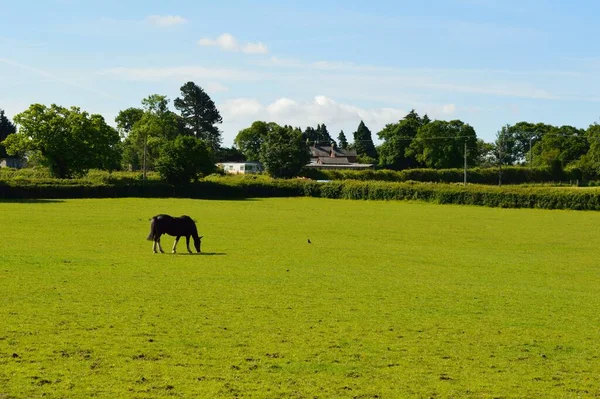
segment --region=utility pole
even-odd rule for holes
[[[467,183],[467,141],[465,138],[464,147],[464,184],[466,187]]]
[[[532,142],[533,136],[534,135],[530,134],[529,143],[529,164],[531,170],[532,168]]]

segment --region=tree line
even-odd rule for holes
[[[215,162],[238,161],[261,161],[269,175],[276,177],[294,177],[310,160],[310,145],[335,146],[356,151],[358,162],[374,164],[379,168],[397,170],[416,168],[442,169],[464,167],[483,167],[516,165],[559,168],[578,167],[588,180],[600,176],[600,125],[594,123],[584,130],[570,126],[554,126],[542,123],[521,122],[501,128],[491,144],[479,139],[473,127],[460,120],[432,120],[426,115],[421,116],[413,110],[396,123],[387,124],[377,135],[382,144],[375,146],[370,129],[361,121],[349,140],[343,130],[333,139],[325,123],[302,128],[257,120],[238,133],[231,148],[222,147],[222,134],[217,125],[223,121],[215,104],[206,92],[193,82],[187,82],[180,89],[181,94],[173,102],[176,113],[169,108],[170,101],[165,95],[153,94],[143,99],[139,106],[121,110],[115,119],[116,129],[109,125],[101,115],[88,113],[77,107],[67,108],[53,104],[49,106],[34,104],[14,117],[13,124],[0,109],[0,158],[8,156],[26,156],[31,164],[47,166],[55,177],[70,178],[85,175],[89,169],[117,170],[126,169],[141,171],[144,178],[148,170],[155,170],[166,180],[172,183],[188,182],[215,171]]]

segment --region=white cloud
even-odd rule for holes
[[[249,43],[245,44],[242,48],[242,52],[249,54],[267,54],[268,50],[267,46],[260,42],[255,42],[257,43]]]
[[[237,39],[232,35],[227,33],[223,33],[215,39],[205,37],[200,39],[198,42],[198,46],[211,46],[218,47],[224,51],[237,52],[242,52],[248,54],[268,54],[268,49],[266,45],[260,42],[248,42],[240,45]]]
[[[188,22],[187,19],[180,16],[164,15],[154,15],[146,17],[146,21],[153,25],[161,28],[175,26],[184,24]]]
[[[256,120],[275,122],[281,125],[289,125],[301,127],[314,126],[324,123],[328,126],[332,137],[336,137],[342,128],[351,142],[352,134],[362,119],[372,132],[373,141],[379,142],[376,134],[387,124],[398,122],[408,113],[405,109],[392,107],[372,108],[359,107],[351,104],[340,103],[326,96],[318,95],[311,101],[302,102],[286,97],[279,98],[269,103],[263,103],[253,98],[236,98],[217,104],[224,121],[222,126],[225,142],[232,142],[239,131],[249,126]],[[430,105],[423,107],[422,114],[426,113],[433,119],[450,117],[457,112],[458,108],[453,104],[446,104],[442,105]]]
[[[447,105],[443,105],[441,110],[442,114],[449,115],[451,115],[455,113],[456,111],[456,106],[453,104],[445,104]]]
[[[225,115],[233,120],[240,121],[246,117],[254,117],[260,114],[264,108],[262,104],[255,99],[247,98],[239,98],[226,101],[219,107],[221,114]]]
[[[219,106],[224,119],[230,122],[238,122],[245,121],[249,126],[253,120],[262,120],[303,127],[316,125],[322,123],[328,124],[357,126],[361,120],[368,124],[372,124],[374,129],[379,129],[389,123],[397,121],[407,114],[406,110],[391,108],[376,108],[372,109],[362,108],[351,105],[339,103],[332,99],[325,96],[316,96],[311,102],[301,102],[288,98],[283,97],[265,105],[255,99],[243,98],[228,100]]]

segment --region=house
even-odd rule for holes
[[[1,158],[0,161],[0,167],[4,167],[11,168],[20,169],[26,167],[26,160],[22,158],[8,157],[10,158]]]
[[[357,163],[357,155],[355,149],[343,149],[332,146],[320,146],[314,145],[310,147],[311,156],[310,163],[305,167],[313,169],[351,169],[356,170],[373,168],[373,164],[361,164]]]
[[[231,174],[250,174],[261,173],[263,170],[261,163],[257,162],[224,162],[216,165],[223,169],[226,173]]]

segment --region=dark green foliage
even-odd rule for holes
[[[429,119],[426,115],[422,118],[413,110],[397,123],[386,125],[383,130],[378,133],[378,137],[385,142],[378,149],[380,166],[390,169],[400,170],[416,166],[417,163],[412,153],[408,151],[413,140],[416,136],[420,127],[429,123]]]
[[[244,155],[240,150],[235,147],[228,148],[226,147],[220,147],[215,157],[215,162],[242,162],[246,161],[246,157]]]
[[[518,162],[529,164],[530,160],[530,151],[542,138],[546,134],[550,132],[554,127],[554,126],[541,123],[536,123],[520,122],[516,124],[508,127],[509,133],[514,141],[514,146],[510,147],[513,151],[510,156]]]
[[[357,129],[354,133],[354,147],[356,150],[358,156],[365,156],[371,159],[377,159],[378,155],[373,142],[371,132],[366,126],[362,120]]]
[[[117,127],[125,138],[132,130],[135,124],[141,120],[144,114],[144,110],[138,108],[134,108],[133,107],[120,111],[115,120]]]
[[[273,177],[286,178],[297,176],[301,170],[310,160],[310,154],[301,130],[288,127],[273,126],[270,130],[261,146],[260,159],[265,169],[269,175]]]
[[[329,134],[329,133],[325,124],[318,124],[316,129],[311,127],[307,127],[303,134],[304,141],[311,145],[329,146],[334,141]]]
[[[188,183],[193,180],[197,180],[199,176],[211,174],[215,169],[215,164],[212,151],[206,142],[191,136],[180,136],[173,141],[165,143],[161,148],[161,154],[157,161],[156,169],[163,179],[170,184],[177,184]]]
[[[265,140],[270,131],[279,125],[273,123],[269,123],[261,121],[254,121],[251,126],[239,132],[234,141],[235,146],[242,152],[248,161],[258,161],[260,158],[260,152],[262,144]]]
[[[343,130],[341,130],[337,138],[339,147],[345,150],[346,149],[348,148],[348,142]]]
[[[585,131],[571,126],[562,126],[560,127],[554,127],[549,131],[537,142],[533,148],[533,161],[534,165],[543,166],[551,166],[557,163],[564,167],[578,160],[587,153],[590,147],[590,143]]]
[[[443,204],[454,204],[512,208],[568,209],[577,210],[600,210],[600,192],[594,189],[562,188],[545,188],[470,186],[447,184],[404,182],[404,183],[349,180],[326,183],[297,179],[269,179],[253,176],[241,178],[224,178],[204,180],[191,184],[172,185],[159,182],[145,182],[122,184],[76,184],[51,183],[45,184],[28,184],[16,180],[4,181],[0,180],[0,198],[9,199],[145,197],[219,198],[285,197],[306,196],[339,199],[370,200],[417,200]]]
[[[48,166],[52,174],[57,177],[64,178],[77,177],[85,174],[91,168],[101,168],[114,169],[120,164],[120,155],[119,136],[115,129],[107,125],[102,116],[95,114],[91,115],[74,106],[69,109],[52,104],[49,108],[40,104],[34,104],[27,110],[15,116],[15,121],[20,127],[19,133],[13,134],[5,141],[6,149],[9,154],[21,154],[28,153],[33,158],[37,158],[42,165]]]
[[[469,125],[459,120],[446,121],[436,120],[420,127],[416,136],[407,151],[407,155],[413,157],[422,165],[426,167],[438,169],[459,167],[464,164],[464,150],[465,142],[467,145],[467,164],[472,166],[477,158],[477,138],[474,129]]]
[[[304,169],[302,175],[313,179],[330,180],[350,180],[404,182],[411,181],[445,183],[462,183],[464,178],[464,169],[408,169],[400,171],[386,170],[364,170],[360,171],[350,170],[324,170]],[[503,184],[514,184],[572,181],[582,178],[578,169],[557,170],[547,167],[536,168],[516,167],[502,167],[503,178]],[[498,185],[499,168],[472,168],[467,170],[468,182],[477,184]]]
[[[212,99],[204,90],[193,82],[188,82],[180,88],[182,97],[174,99],[174,106],[180,112],[186,127],[195,137],[205,140],[216,154],[221,143],[221,133],[215,125],[222,123],[222,118]]]
[[[4,158],[8,156],[7,155],[4,145],[2,143],[8,136],[8,135],[16,133],[16,127],[5,115],[4,110],[0,109],[0,158]]]

